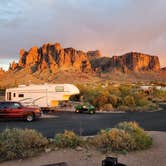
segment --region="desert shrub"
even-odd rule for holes
[[[102,110],[107,111],[114,111],[114,109],[111,103],[107,103],[109,104],[105,104],[102,108]]]
[[[119,123],[116,127],[117,128],[123,130],[131,135],[131,136],[134,140],[135,144],[134,150],[140,150],[149,148],[152,144],[152,139],[139,125],[135,122],[121,122],[123,123]]]
[[[114,95],[110,95],[109,100],[109,102],[114,106],[112,107],[116,108],[120,105],[122,104],[122,99],[119,97]]]
[[[119,87],[108,86],[110,87],[107,88],[109,92],[111,95],[120,96],[121,95],[121,91],[120,91]]]
[[[133,95],[136,106],[141,106],[139,107],[147,106],[149,103],[148,99],[143,95],[140,93],[137,93],[133,94]]]
[[[152,144],[152,138],[146,134],[144,130],[141,128],[140,128],[138,124],[134,122],[124,122],[117,125],[116,128],[114,128],[107,130],[101,130],[95,137],[90,139],[91,144],[98,148],[102,151],[104,152],[113,151],[126,152],[136,150],[141,150],[149,148]]]
[[[109,96],[110,96],[108,92],[109,91],[102,92],[104,91],[100,92],[99,93],[94,99],[92,102],[92,104],[96,106],[98,108],[103,108],[101,107],[109,102]]]
[[[165,102],[166,100],[166,91],[162,90],[157,90],[159,89],[154,88],[152,92],[153,98],[155,98],[155,100],[160,101],[161,101]]]
[[[134,141],[130,135],[126,132],[122,130],[114,128],[108,131],[106,130],[101,130],[98,134],[98,135],[93,138],[92,138],[91,142],[94,146],[98,148],[102,151],[104,152],[113,151],[130,151],[134,146]]]
[[[120,111],[127,112],[125,111],[130,111],[132,109],[128,106],[120,105],[122,106],[118,106],[117,110]]]
[[[123,85],[124,86],[120,86],[119,89],[121,93],[121,97],[123,98],[127,96],[132,94],[133,92],[131,86],[127,86]]]
[[[38,152],[42,151],[48,144],[48,140],[44,137],[38,132],[34,130],[30,129],[24,129],[26,130],[19,129],[15,129],[15,128],[13,129],[7,129],[3,131],[0,135],[0,156],[2,160],[8,160],[21,158],[25,158],[31,156],[32,156]]]
[[[136,106],[135,101],[133,96],[126,96],[124,99],[124,104],[127,106],[135,106],[135,104]]]
[[[81,146],[83,142],[81,138],[72,131],[69,131],[65,130],[63,134],[56,134],[54,139],[55,145],[56,146],[60,148],[76,148],[77,146]]]

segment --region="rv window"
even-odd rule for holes
[[[56,86],[55,89],[56,92],[64,92],[64,86]]]
[[[19,94],[18,97],[24,97],[24,94]]]
[[[16,95],[17,94],[13,93],[13,97],[16,97]]]

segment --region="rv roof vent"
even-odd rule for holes
[[[17,87],[26,87],[26,85],[20,85]]]

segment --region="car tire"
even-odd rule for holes
[[[92,114],[95,114],[95,111],[92,110],[88,113]]]
[[[32,114],[28,114],[26,117],[26,121],[31,122],[34,120],[34,115]]]

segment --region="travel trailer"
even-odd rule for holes
[[[24,105],[35,105],[40,107],[41,108],[50,108],[58,106],[58,103],[61,101],[65,101],[69,100],[70,96],[74,95],[79,94],[79,89],[75,86],[72,84],[50,84],[32,85],[34,84],[26,86],[27,85],[21,85],[17,86],[19,87],[6,89],[6,92],[5,97],[6,101],[18,101],[22,103]]]

